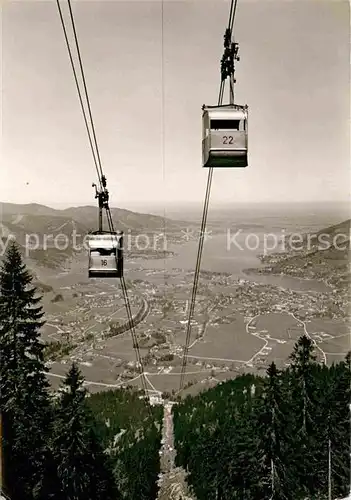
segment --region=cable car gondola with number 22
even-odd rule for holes
[[[248,105],[243,106],[232,104],[227,105],[215,106],[203,106],[203,125],[202,156],[203,167],[211,167],[242,168],[248,166]]]

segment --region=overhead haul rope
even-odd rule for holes
[[[94,140],[100,172],[101,178],[104,178],[103,174],[100,155],[96,137],[95,129],[91,109],[90,102],[88,94],[85,76],[81,57],[78,40],[73,14],[71,6],[71,1],[67,0],[68,3],[70,16],[74,35],[75,43],[77,51],[82,78],[89,114],[91,124]]]
[[[204,240],[208,211],[213,173],[213,167],[210,166],[208,176],[203,211],[197,257],[194,275],[194,280],[187,324],[186,339],[183,355],[179,392],[183,389],[191,332],[191,325],[194,313],[196,296],[197,291]],[[237,44],[231,42],[237,4],[237,0],[232,0],[231,2],[228,25],[224,37],[224,45],[225,49],[223,57],[221,61],[221,79],[218,102],[218,106],[222,105],[226,77],[232,77],[234,73],[234,62],[237,52]],[[230,82],[231,97],[234,98],[233,84],[236,80]]]
[[[62,12],[59,0],[56,0],[57,5],[60,18],[63,30],[67,48],[75,81],[81,108],[83,115],[86,128],[91,149],[95,166],[97,171],[98,178],[100,184],[100,177],[99,166],[96,158],[92,140],[90,133],[89,127],[85,110],[80,89],[76,71],[69,42]]]
[[[70,0],[67,0],[74,37],[84,89],[84,92],[87,103],[90,121],[96,152],[94,150],[93,142],[88,124],[87,115],[83,103],[81,90],[80,89],[75,66],[64,20],[59,0],[56,0],[57,5],[67,47],[82,111],[92,153],[97,172],[98,179],[101,190],[105,196],[104,208],[105,208],[111,236],[115,236],[118,244],[117,236],[115,234],[111,212],[108,203],[108,192],[106,188],[106,178],[103,173],[100,156],[91,109],[81,55],[79,47],[78,38],[76,29]],[[123,275],[120,280],[127,313],[128,325],[131,331],[133,346],[136,352],[137,361],[140,369],[140,373],[142,388],[146,398],[146,402],[148,402],[148,393],[146,379],[135,330],[135,326],[133,318],[125,281]],[[148,406],[151,416],[152,416],[149,404]],[[117,248],[116,250],[116,263],[117,261]]]

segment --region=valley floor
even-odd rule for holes
[[[331,288],[322,292],[307,289],[300,291],[257,282],[251,277],[247,279],[207,272],[200,277],[190,341],[184,394],[197,392],[245,371],[261,373],[273,360],[282,367],[289,363],[288,357],[296,340],[304,333],[313,339],[320,360],[329,364],[344,358],[349,348],[349,332],[345,302]],[[85,259],[73,263],[71,270],[58,274],[44,275],[39,278],[55,290],[44,295],[44,308],[47,322],[43,329],[43,339],[48,342],[55,341],[67,346],[67,350],[50,361],[50,377],[53,387],[57,387],[67,371],[67,364],[74,360],[78,362],[91,392],[126,385],[142,386],[130,332],[114,334],[128,319],[118,280],[87,280]],[[146,263],[127,270],[125,275],[133,316],[137,316],[142,310],[146,311],[145,317],[136,327],[140,352],[143,359],[150,396],[178,391],[193,279],[193,273],[182,269],[165,270],[148,268]]]

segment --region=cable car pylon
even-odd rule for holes
[[[236,105],[234,100],[235,68],[235,62],[241,60],[238,54],[239,44],[232,40],[234,22],[238,0],[231,0],[228,26],[225,31],[224,38],[224,53],[221,60],[221,81],[217,106],[203,106],[203,117],[202,166],[209,168],[204,204],[197,257],[194,275],[194,279],[188,317],[185,344],[183,353],[179,392],[183,390],[191,332],[191,327],[193,319],[201,262],[211,189],[213,174],[213,168],[224,167],[247,167],[247,147],[248,129],[247,124],[248,106]],[[229,77],[229,105],[223,105],[225,82]]]

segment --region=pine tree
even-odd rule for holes
[[[86,391],[83,386],[84,380],[77,366],[73,364],[64,381],[56,412],[56,425],[53,445],[61,491],[65,500],[117,500],[121,498],[116,488],[109,461],[104,454],[95,432],[93,419],[86,403]]]
[[[292,483],[291,479],[288,474],[289,468],[286,460],[289,455],[289,445],[291,441],[288,434],[290,428],[286,404],[286,395],[283,389],[283,381],[282,374],[277,368],[273,361],[267,370],[267,378],[264,383],[264,390],[262,396],[259,401],[258,416],[258,431],[260,439],[260,445],[259,450],[261,457],[261,462],[263,477],[261,495],[273,500],[293,498]]]
[[[36,296],[36,287],[31,287],[32,277],[24,264],[16,242],[9,245],[0,273],[0,351],[1,355],[0,372],[0,406],[2,414],[3,430],[4,478],[5,487],[12,498],[30,499],[34,498],[33,490],[46,474],[47,453],[51,424],[50,400],[48,393],[48,384],[45,374],[46,369],[43,357],[43,347],[40,341],[40,328],[44,324],[42,308],[39,303],[42,297]]]
[[[294,426],[292,429],[294,437],[294,453],[292,457],[293,462],[292,465],[294,472],[297,488],[296,495],[308,495],[314,497],[317,493],[320,486],[317,482],[315,473],[319,466],[318,459],[315,453],[316,444],[319,440],[318,430],[316,427],[316,408],[318,407],[317,392],[317,387],[315,374],[316,368],[316,357],[313,353],[313,341],[304,334],[294,346],[293,352],[290,357],[292,361],[289,373],[290,373],[291,405],[290,411],[294,414]]]
[[[0,332],[1,364],[0,368],[1,380],[1,403],[4,408],[11,404],[12,399],[17,392],[19,377],[30,376],[33,372],[38,373],[45,370],[43,359],[43,347],[39,340],[39,329],[45,324],[41,320],[43,316],[42,308],[39,304],[41,297],[35,296],[37,292],[35,287],[28,288],[32,281],[32,277],[22,262],[22,258],[16,243],[12,243],[9,247],[0,272]]]
[[[329,433],[328,437],[331,445],[331,472],[332,490],[334,495],[345,496],[350,493],[350,456],[351,451],[350,444],[350,409],[351,383],[350,360],[348,355],[345,361],[337,364],[331,371],[331,394],[329,410]]]
[[[320,495],[328,499],[331,493],[331,498],[343,498],[349,493],[350,471],[350,415],[349,411],[350,393],[350,371],[347,367],[347,361],[335,364],[329,368],[324,366],[315,371],[315,375],[318,386],[318,405],[316,409],[316,419],[315,424],[319,438],[315,445],[314,454],[318,464],[315,474],[316,483],[320,485]]]

